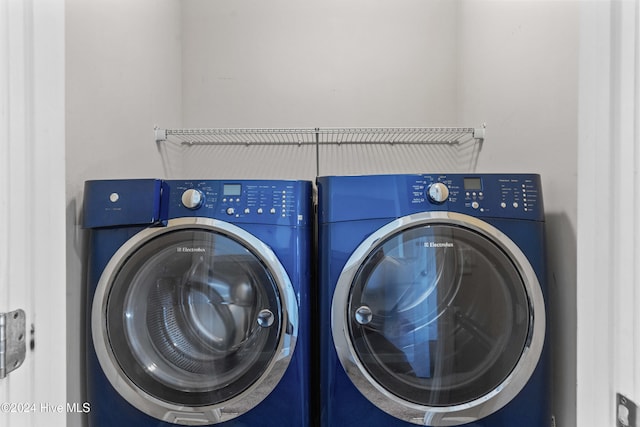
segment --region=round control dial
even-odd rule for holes
[[[429,186],[427,192],[428,197],[431,202],[440,204],[445,202],[449,196],[449,189],[444,183],[438,182]]]
[[[204,200],[204,196],[202,192],[196,189],[187,189],[182,195],[181,199],[182,203],[186,208],[194,210],[199,208],[203,204]]]

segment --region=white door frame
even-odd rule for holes
[[[0,201],[0,313],[20,308],[26,312],[27,336],[27,355],[23,365],[0,381],[0,425],[13,427],[45,425],[50,426],[66,426],[66,413],[75,408],[66,401],[66,355],[65,204],[65,109],[64,0],[0,0],[0,175],[3,191]]]
[[[640,8],[637,0],[601,0],[581,3],[581,45],[580,49],[578,178],[577,367],[577,426],[616,426],[616,393],[620,393],[640,404],[640,270],[640,172],[639,37]]]

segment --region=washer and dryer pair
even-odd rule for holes
[[[89,181],[85,187],[85,227],[91,229],[88,289],[89,334],[87,371],[91,426],[123,425],[324,426],[432,426],[461,425],[480,427],[537,427],[550,425],[549,368],[545,320],[544,220],[540,179],[537,175],[397,175],[318,177],[317,219],[313,216],[312,183],[303,181],[141,180]],[[317,227],[317,280],[313,283],[314,223]]]

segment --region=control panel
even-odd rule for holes
[[[467,175],[453,174],[451,175],[432,175],[414,176],[411,183],[410,202],[416,209],[439,210],[450,210],[460,212],[466,212],[478,216],[498,216],[529,217],[534,218],[542,214],[542,202],[539,176],[523,174],[503,175],[497,174]]]
[[[318,177],[318,222],[323,223],[369,219],[388,219],[426,212],[455,212],[481,218],[502,218],[543,221],[544,215],[541,179],[538,174],[404,174]]]
[[[230,181],[204,180],[202,181],[167,181],[170,189],[170,201],[169,212],[170,216],[182,216],[189,215],[210,217],[235,222],[246,222],[299,224],[310,220],[300,214],[301,210],[299,204],[310,202],[304,198],[311,195],[296,181],[258,181],[246,180]]]

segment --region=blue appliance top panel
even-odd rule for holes
[[[319,223],[382,218],[396,218],[415,213],[433,211],[446,211],[462,213],[481,218],[502,218],[543,221],[544,217],[541,182],[540,176],[536,174],[418,174],[412,175],[325,176],[317,178],[319,203]]]
[[[84,191],[83,218],[83,227],[88,228],[132,225],[153,224],[161,221],[163,216],[161,206],[161,193],[162,181],[155,179],[138,179],[136,180],[98,180],[85,182]]]
[[[92,228],[148,224],[160,224],[169,219],[183,217],[204,217],[222,220],[232,223],[268,224],[282,226],[309,226],[312,221],[312,183],[308,181],[276,180],[176,180],[133,179],[129,180],[111,180],[89,181],[85,182],[84,209],[84,228]]]

